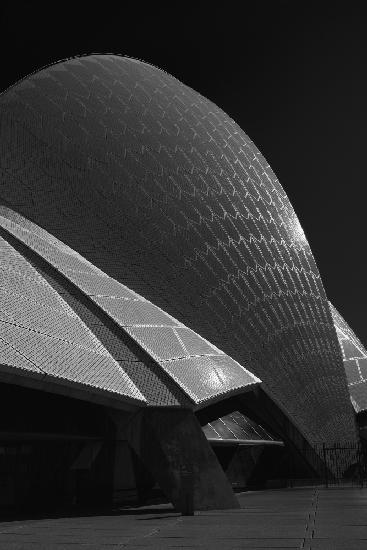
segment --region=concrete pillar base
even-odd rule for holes
[[[176,509],[184,513],[190,513],[194,510],[223,509],[239,508],[239,504],[225,475],[193,412],[187,409],[175,409],[149,408],[141,410],[132,416],[129,423],[127,436],[129,444],[159,484]]]

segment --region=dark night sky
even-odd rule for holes
[[[151,3],[147,10],[144,3],[100,3],[94,10],[91,3],[74,2],[76,7],[53,3],[10,3],[1,8],[1,38],[3,55],[0,88],[4,89],[18,79],[53,61],[81,53],[102,52],[120,53],[147,61],[169,72],[213,101],[231,116],[255,142],[267,159],[283,185],[300,219],[317,261],[328,296],[367,346],[367,324],[364,318],[367,302],[365,246],[367,231],[366,191],[367,67],[367,19],[363,14],[364,2],[261,0],[250,2],[245,1],[220,3],[220,7],[205,9],[203,3],[173,2],[169,4]]]

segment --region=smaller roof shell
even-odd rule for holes
[[[347,378],[348,386],[352,403],[354,408],[357,413],[367,409],[367,351],[359,339],[351,328],[333,305],[329,302],[339,342],[343,356],[343,361]]]
[[[0,227],[42,259],[73,285],[147,353],[190,400],[194,407],[200,407],[219,399],[247,390],[262,382],[245,368],[212,344],[143,297],[107,275],[75,251],[38,226],[7,207],[0,207]],[[143,405],[150,404],[145,397],[149,377],[140,376],[140,386],[124,371],[123,364],[111,355],[95,335],[93,322],[88,328],[73,310],[27,261],[2,238],[7,273],[8,287],[2,294],[0,306],[3,311],[3,346],[11,346],[15,353],[21,354],[39,370],[59,377],[62,368],[63,375],[81,383],[93,376],[104,380],[102,387],[108,391],[119,391],[122,397],[132,399]],[[107,364],[99,366],[80,358],[81,348],[78,336],[88,341],[89,347],[98,349],[99,360]],[[36,301],[28,302],[26,322],[19,303],[24,297],[24,277],[28,280]],[[106,380],[108,368],[107,363],[124,379],[125,386],[118,389]],[[66,350],[61,353],[59,348],[68,341]],[[83,361],[82,376],[76,373]],[[56,322],[56,316],[63,314],[62,322]],[[172,405],[171,401],[159,404]],[[51,355],[56,348],[56,356]],[[27,331],[23,339],[22,332]],[[74,347],[70,347],[69,339]]]

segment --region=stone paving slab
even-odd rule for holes
[[[165,549],[249,549],[264,548],[283,549],[296,548],[306,550],[367,550],[367,489],[317,488],[306,488],[242,493],[238,497],[242,508],[236,510],[197,512],[194,517],[182,517],[166,504],[141,508],[115,511],[104,515],[34,519],[0,522],[0,550],[76,550]]]

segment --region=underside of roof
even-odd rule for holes
[[[248,444],[281,444],[282,442],[259,424],[238,411],[234,411],[209,422],[209,423],[203,426],[203,430],[208,440],[213,443]]]

